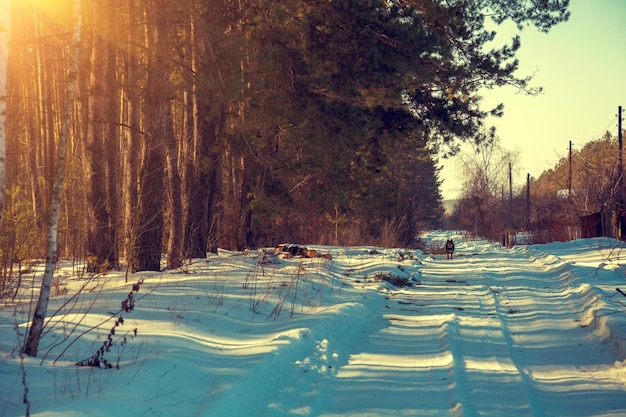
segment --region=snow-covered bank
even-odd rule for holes
[[[28,306],[6,307],[0,311],[0,417],[24,415],[22,378],[25,374],[32,416],[420,416],[424,415],[447,416],[601,416],[626,414],[626,298],[615,289],[626,286],[620,263],[626,252],[615,240],[597,239],[504,249],[486,243],[457,240],[456,259],[402,249],[322,247],[333,259],[279,259],[255,254],[224,253],[191,263],[184,271],[138,274],[127,284],[122,273],[93,279],[79,298],[62,306],[85,280],[72,279],[67,269],[59,272],[67,277],[58,285],[68,292],[53,299],[50,312],[60,308],[44,338],[40,358],[24,358],[22,373],[16,347],[27,327]],[[114,321],[80,337],[83,332],[117,313],[133,282],[145,278],[132,313],[123,313],[124,324],[116,328],[116,341],[106,358],[120,369],[77,367],[73,364],[90,356],[105,341]],[[429,239],[445,239],[443,234],[432,234]],[[408,285],[398,288],[390,282],[404,282]]]

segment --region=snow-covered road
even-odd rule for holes
[[[466,253],[451,261],[441,257],[424,260],[419,272],[420,284],[390,291],[383,306],[370,305],[377,314],[369,314],[365,323],[354,317],[354,329],[336,342],[347,347],[336,371],[325,381],[322,401],[312,415],[395,416],[403,415],[420,416],[432,415],[487,416],[619,415],[626,412],[626,370],[615,364],[617,358],[623,358],[622,341],[613,341],[605,320],[593,319],[603,298],[612,295],[582,279],[581,274],[597,278],[599,272],[590,268],[579,270],[566,262],[539,250],[520,249],[510,250],[501,249],[476,254]]]
[[[626,286],[620,262],[623,249],[618,243],[604,238],[546,245],[504,249],[482,242],[458,242],[457,258],[390,249],[324,247],[319,250],[332,252],[333,260],[281,259],[262,264],[257,256],[226,253],[192,265],[184,274],[168,273],[148,277],[146,297],[137,301],[137,311],[125,321],[139,329],[138,336],[120,356],[122,367],[112,371],[75,368],[71,361],[53,364],[26,359],[25,368],[35,416],[271,416],[626,416],[626,298],[615,289]],[[3,309],[0,338],[0,402],[7,400],[0,417],[22,415],[19,358],[10,354],[11,312]],[[111,276],[110,289],[104,292],[83,321],[99,321],[109,305],[128,290],[121,280]],[[77,359],[83,357],[99,339],[86,337],[74,345]],[[395,286],[380,278],[404,279],[409,285]]]

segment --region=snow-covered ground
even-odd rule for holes
[[[332,254],[332,259],[282,259],[257,253],[246,254],[226,252],[195,262],[176,272],[134,274],[110,273],[102,277],[78,277],[70,264],[60,269],[49,311],[51,317],[37,358],[20,358],[18,346],[28,327],[29,304],[3,305],[0,311],[0,417],[25,416],[24,383],[32,417],[106,416],[626,416],[626,298],[616,288],[626,290],[621,264],[626,252],[614,239],[596,239],[505,249],[482,242],[465,242],[458,234],[456,259],[409,250],[366,247],[317,247],[319,252]],[[124,322],[115,328],[110,349],[102,357],[114,366],[112,370],[74,365],[92,356],[103,344],[120,315]],[[133,311],[119,313],[121,303],[142,278]],[[443,241],[449,233],[432,233],[425,239]]]

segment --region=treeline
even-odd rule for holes
[[[528,177],[526,184],[509,184],[511,171],[516,172],[522,169],[517,162],[516,155],[499,147],[497,141],[486,143],[472,155],[464,157],[466,172],[465,192],[457,204],[452,218],[456,226],[495,240],[505,237],[507,231],[527,231],[534,243],[539,243],[576,238],[581,225],[580,218],[591,214],[604,212],[608,234],[615,219],[610,219],[616,210],[623,207],[625,197],[623,175],[619,169],[619,142],[617,137],[607,132],[602,137],[588,142],[581,149],[572,149],[571,155],[563,156],[554,167],[543,172],[538,178]]]
[[[617,209],[623,209],[626,195],[624,185],[623,173],[619,169],[619,144],[618,137],[607,132],[602,137],[588,142],[579,149],[573,148],[571,154],[562,158],[553,168],[542,173],[531,185],[534,190],[533,216],[537,224],[550,231],[560,240],[566,238],[561,231],[566,227],[580,227],[580,217],[603,212],[606,220],[605,230],[606,236],[613,236],[611,229],[616,219],[611,217],[615,214]]]
[[[545,0],[540,8],[523,1],[463,1],[301,0],[285,1],[253,0],[12,0],[7,80],[6,195],[0,249],[6,266],[19,259],[43,258],[59,145],[67,102],[66,86],[77,82],[71,109],[65,176],[58,230],[59,257],[87,258],[99,268],[116,267],[122,258],[135,270],[158,270],[164,252],[170,268],[179,267],[185,258],[202,257],[219,247],[240,249],[274,245],[286,241],[350,244],[357,243],[411,244],[419,228],[434,226],[442,213],[436,154],[455,150],[455,141],[475,138],[487,114],[498,114],[502,109],[481,110],[478,90],[509,83],[528,90],[528,80],[514,76],[519,37],[502,47],[491,47],[496,33],[484,28],[487,14],[498,23],[510,18],[520,25],[533,24],[544,30],[567,18],[566,3]],[[73,6],[79,4],[81,20],[78,62],[72,62]],[[69,68],[78,63],[76,78]]]

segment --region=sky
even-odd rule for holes
[[[525,28],[521,33],[521,48],[518,52],[519,64],[518,76],[534,75],[532,86],[543,86],[543,93],[535,97],[508,87],[483,92],[485,109],[501,102],[505,104],[505,115],[499,119],[491,118],[487,125],[496,127],[501,145],[505,150],[519,152],[519,164],[515,172],[514,183],[518,186],[524,186],[527,173],[536,178],[568,154],[569,141],[573,141],[573,149],[579,149],[590,141],[600,138],[607,131],[617,136],[617,121],[618,106],[626,106],[626,0],[570,0],[571,15],[569,20],[556,26],[546,35],[531,27]],[[457,158],[440,161],[443,168],[441,174],[443,180],[442,191],[444,199],[455,199],[462,190]],[[511,28],[504,27],[499,29],[498,36],[508,40]]]
[[[24,276],[16,305],[5,299],[0,304],[0,417],[26,416],[26,397],[32,417],[99,417],[138,416],[217,417],[236,416],[281,417],[515,416],[626,416],[626,314],[623,296],[615,288],[624,288],[624,244],[606,237],[508,249],[482,241],[468,241],[457,233],[455,258],[408,249],[321,246],[314,249],[332,255],[332,259],[276,256],[269,253],[222,251],[205,259],[196,259],[182,269],[132,274],[126,280],[124,271],[111,271],[104,275],[81,275],[81,263],[61,263],[55,274],[58,282],[50,299],[48,320],[37,358],[20,357],[18,348],[28,326],[32,278]],[[102,356],[114,366],[111,370],[76,366],[104,346],[111,334],[112,343]],[[422,236],[428,247],[440,248],[453,232],[437,231]],[[133,284],[144,279],[135,294],[133,311],[115,314]],[[123,325],[113,326],[113,318],[123,315]],[[44,265],[38,265],[35,274],[40,277]],[[404,285],[392,285],[392,278]]]

